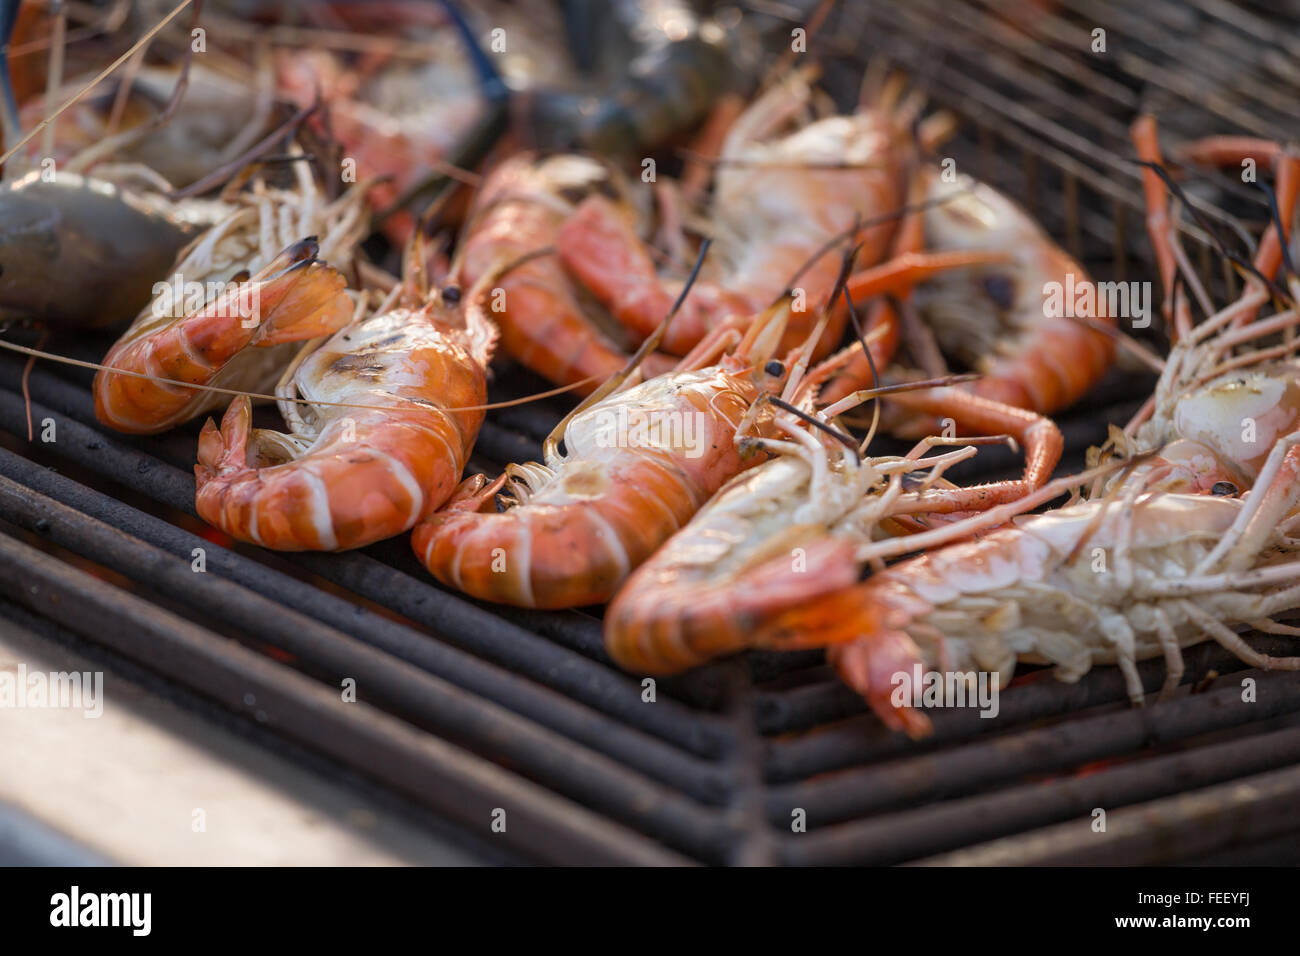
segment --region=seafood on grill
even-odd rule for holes
[[[858,297],[900,289],[942,270],[1003,261],[1007,252],[952,252],[934,255],[920,253],[880,266],[906,195],[906,174],[916,136],[923,151],[942,141],[947,131],[946,116],[918,122],[920,103],[914,98],[903,99],[897,85],[887,86],[873,104],[847,116],[831,116],[802,125],[794,121],[805,112],[813,94],[807,73],[797,71],[777,82],[738,116],[725,137],[714,178],[712,198],[703,218],[717,250],[700,280],[692,286],[679,316],[663,340],[662,349],[677,356],[687,353],[709,330],[728,317],[753,315],[794,287],[805,304],[793,313],[782,348],[793,348],[805,338],[826,302],[840,264],[836,246],[859,244],[864,265],[879,267],[849,280],[850,293]],[[638,233],[636,211],[597,193],[584,198],[562,224],[555,244],[568,271],[639,340],[649,335],[684,284],[661,271]],[[824,356],[843,336],[846,319],[838,309],[815,353]],[[681,221],[685,214],[678,209],[670,218]]]
[[[501,274],[491,315],[501,330],[501,351],[559,386],[586,383],[584,390],[591,392],[625,367],[632,341],[615,322],[600,326],[597,315],[553,253],[535,254],[553,248],[560,227],[573,209],[574,199],[596,190],[619,190],[623,181],[594,159],[570,153],[541,158],[530,153],[517,153],[496,166],[486,177],[478,193],[463,232],[454,270],[459,281],[467,287],[501,266],[513,266]],[[650,355],[647,373],[666,371],[669,366]]]
[[[1055,465],[1061,444],[1060,433],[1048,419],[976,397],[959,423],[969,434],[1003,422],[1006,415],[1036,419],[1035,428],[1051,433],[1036,445],[1056,452],[1028,458],[1023,479],[964,487],[942,483],[945,468],[975,453],[974,445],[931,458],[922,457],[938,444],[961,444],[961,440],[926,438],[906,457],[868,458],[787,415],[776,416],[774,430],[781,438],[754,436],[745,441],[776,456],[731,480],[692,520],[634,572],[606,611],[606,649],[619,664],[637,673],[670,674],[720,655],[767,645],[765,625],[784,613],[819,604],[825,595],[857,582],[861,565],[852,550],[888,533],[899,534],[898,519],[914,515],[968,513],[1022,500],[1042,486]],[[831,555],[844,559],[836,566],[823,560]]]
[[[1007,252],[1009,261],[942,272],[910,289],[910,303],[920,318],[923,332],[962,368],[978,372],[981,378],[960,388],[985,398],[1048,415],[1074,403],[1099,381],[1114,360],[1114,340],[1096,325],[1114,326],[1117,319],[1095,293],[1096,287],[1081,265],[1056,244],[1018,205],[992,188],[963,174],[948,177],[938,166],[924,166],[918,174],[912,198],[916,223],[900,230],[916,247],[934,252]],[[822,401],[832,404],[871,382],[871,366],[861,350],[851,346],[852,356],[823,390]],[[888,423],[890,432],[914,438],[938,429],[933,419],[914,416]],[[889,303],[879,304],[877,321],[895,323],[901,320]],[[948,369],[930,365],[919,373],[935,377]],[[1051,307],[1048,290],[1059,290],[1061,308]],[[1091,323],[1076,322],[1076,298],[1082,302],[1077,314]],[[874,355],[878,367],[886,355]],[[1083,292],[1094,290],[1091,303]]]
[[[1100,450],[1102,455],[1146,455],[1148,460],[1135,469],[1131,479],[1149,487],[1158,480],[1161,490],[1234,495],[1254,488],[1284,514],[1300,494],[1295,478],[1300,471],[1300,452],[1290,452],[1291,434],[1300,430],[1300,369],[1295,331],[1300,315],[1293,307],[1261,318],[1257,313],[1275,296],[1270,284],[1281,263],[1284,239],[1272,227],[1260,244],[1238,300],[1215,312],[1193,274],[1180,264],[1187,261],[1170,220],[1168,184],[1157,172],[1161,159],[1154,118],[1142,117],[1132,127],[1140,158],[1150,164],[1144,172],[1149,229],[1165,289],[1173,290],[1176,273],[1182,269],[1208,317],[1193,324],[1187,295],[1170,295],[1165,299],[1175,338],[1152,396],[1125,429]],[[1278,163],[1277,203],[1284,224],[1294,215],[1300,184],[1300,157],[1283,155]]]
[[[1096,664],[1118,664],[1133,702],[1141,704],[1144,692],[1135,662],[1161,656],[1167,663],[1165,694],[1178,684],[1183,672],[1181,648],[1212,638],[1252,667],[1300,670],[1300,657],[1274,658],[1255,651],[1236,631],[1246,627],[1291,634],[1271,618],[1300,606],[1300,555],[1288,528],[1270,524],[1259,537],[1251,533],[1265,515],[1238,499],[1158,492],[1085,502],[1039,515],[1024,516],[978,540],[943,547],[895,565],[775,619],[765,631],[764,647],[829,646],[829,659],[887,725],[917,736],[929,732],[929,719],[910,707],[911,696],[899,692],[901,676],[936,669],[957,673],[994,672],[1007,682],[1019,661],[1054,664],[1057,678],[1074,682]],[[1216,559],[1221,541],[1258,540],[1258,546],[1228,559]],[[851,555],[844,549],[809,574],[828,573]]]
[[[483,313],[483,291],[424,288],[425,265],[413,262],[408,258],[407,277],[376,310],[367,314],[365,294],[359,298],[354,320],[322,343],[309,343],[286,369],[276,389],[287,433],[252,427],[250,399],[241,395],[230,405],[219,427],[209,419],[199,437],[196,508],[202,518],[235,538],[275,550],[350,550],[399,534],[435,511],[456,488],[484,416],[488,363],[496,342],[496,329]]]
[[[216,390],[188,388],[178,383],[263,393],[273,387],[302,341],[332,334],[350,320],[353,307],[344,290],[356,249],[369,228],[362,185],[356,185],[333,203],[324,200],[306,163],[295,163],[296,188],[270,188],[258,179],[251,188],[227,197],[230,213],[196,240],[172,267],[172,281],[157,283],[156,296],[106,354],[93,386],[98,420],[120,431],[149,434],[169,428],[223,405],[227,396]]]
[[[635,385],[619,378],[607,383],[608,396],[597,392],[557,426],[545,444],[545,463],[511,464],[495,482],[478,475],[467,480],[444,509],[416,528],[412,541],[417,556],[438,580],[478,598],[526,607],[559,608],[605,602],[629,573],[682,525],[727,479],[758,459],[743,454],[738,439],[763,432],[771,412],[758,398],[779,392],[790,402],[804,401],[814,382],[803,376],[804,363],[791,368],[773,359],[792,305],[788,297],[754,320],[721,325],[673,370]],[[510,490],[514,500],[500,513],[494,506],[498,491]]]

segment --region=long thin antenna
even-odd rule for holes
[[[366,409],[387,408],[392,406],[328,401],[302,398],[284,398],[280,396],[246,391],[232,388],[187,382],[77,359],[10,342],[0,339],[0,348],[28,356],[33,360],[40,359],[81,368],[152,381],[194,390],[267,401],[281,401],[314,406]],[[447,412],[483,411],[515,406],[556,396],[590,384],[599,377],[593,375],[573,383],[519,398],[480,405],[443,408]],[[422,401],[411,400],[422,405]]]

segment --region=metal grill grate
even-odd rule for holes
[[[415,564],[405,538],[344,555],[283,555],[216,543],[193,515],[194,426],[145,440],[103,431],[95,421],[86,376],[76,370],[38,368],[31,378],[34,420],[54,419],[57,441],[27,443],[20,361],[0,356],[0,615],[111,649],[180,687],[472,830],[486,834],[493,807],[506,808],[511,824],[501,840],[526,859],[593,863],[1161,862],[1211,858],[1236,845],[1277,860],[1269,840],[1292,829],[1300,772],[1275,768],[1300,761],[1300,675],[1256,673],[1209,643],[1187,652],[1187,689],[1212,672],[1232,677],[1158,707],[1130,710],[1118,671],[1101,666],[1073,686],[1031,670],[1003,692],[996,720],[961,709],[936,714],[934,737],[920,745],[886,732],[830,674],[819,653],[752,654],[659,684],[657,702],[642,702],[640,681],[613,668],[602,650],[599,618],[588,612],[533,612],[489,607],[442,590]],[[843,4],[832,36],[858,37],[853,62],[878,49],[928,83],[933,101],[961,113],[970,131],[952,147],[960,160],[1030,206],[1090,263],[1135,270],[1142,242],[1140,202],[1125,140],[1127,121],[1138,107],[1160,97],[1179,123],[1170,131],[1275,133],[1300,100],[1269,92],[1295,80],[1293,36],[1252,14],[1211,1],[1143,5],[1141,17],[1116,3],[1080,3],[1068,14],[1039,13],[1031,25],[997,13],[998,4],[916,0],[905,5]],[[491,413],[474,454],[475,470],[533,456],[565,406],[553,401]],[[1088,409],[1062,418],[1074,466],[1083,450],[1136,408],[1150,381],[1114,375]],[[526,374],[502,370],[494,399],[523,394],[535,384]],[[1114,57],[1093,59],[1085,41],[1091,21],[1106,28]],[[90,338],[56,344],[65,354],[98,359],[108,343]],[[1223,68],[1186,62],[1191,39],[1223,54]],[[360,704],[341,705],[337,689],[344,676],[356,679]],[[1139,667],[1148,690],[1160,686],[1164,666],[1156,660]],[[1107,834],[1091,833],[1089,813],[1100,805],[1111,814]],[[1238,676],[1258,680],[1258,704],[1242,704]],[[982,455],[984,471],[1012,468],[1013,461]],[[205,548],[207,573],[192,572],[192,550]],[[1207,83],[1222,91],[1223,102],[1200,102]],[[802,810],[809,832],[792,832],[792,813]],[[1259,637],[1258,647],[1281,652],[1287,642]]]

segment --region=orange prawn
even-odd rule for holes
[[[406,283],[375,314],[365,315],[363,300],[353,321],[322,344],[307,346],[287,369],[276,391],[289,433],[251,428],[251,404],[245,396],[233,401],[219,428],[209,419],[201,434],[196,475],[196,507],[202,518],[236,538],[276,550],[347,550],[399,534],[434,512],[456,488],[485,413],[487,365],[496,342],[496,329],[483,314],[480,292],[464,295],[455,286],[420,294]]]

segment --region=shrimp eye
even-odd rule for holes
[[[1235,496],[1240,492],[1236,485],[1228,481],[1218,481],[1211,487],[1211,494],[1215,496],[1223,496],[1228,497]]]
[[[1011,309],[1015,303],[1015,289],[1013,281],[1009,276],[1002,274],[994,274],[986,277],[983,282],[984,290],[989,297],[1000,309],[1007,310]]]
[[[453,304],[457,303],[461,300],[462,294],[461,289],[457,286],[453,285],[449,285],[442,290],[441,295],[443,301],[449,304]]]
[[[782,362],[778,360],[772,359],[765,365],[764,370],[767,375],[774,377],[779,377],[785,374],[785,368]]]

